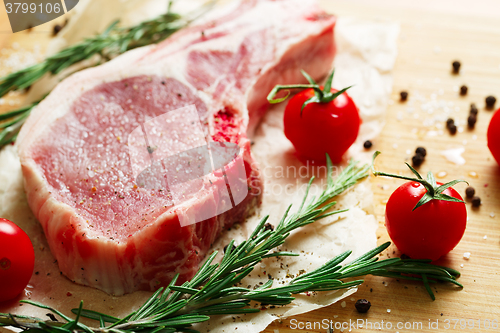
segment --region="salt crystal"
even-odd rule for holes
[[[438,133],[440,132],[436,131],[428,131],[427,134],[427,136],[431,137],[438,136]]]
[[[458,92],[459,90],[459,86],[453,86],[452,90],[455,92]]]
[[[486,234],[483,238],[485,241],[487,239],[487,235]]]
[[[464,266],[464,264],[461,264],[460,267],[463,268]]]
[[[391,311],[391,309],[387,309],[387,313],[390,313]]]
[[[344,308],[346,307],[346,303],[344,300],[341,304],[341,307]]]
[[[466,259],[470,259],[471,252],[470,254],[470,252],[466,252],[463,254],[463,258]]]
[[[407,155],[410,155],[411,154],[411,150],[409,149],[407,149],[406,152]]]
[[[441,48],[439,46],[435,46],[433,51],[434,51],[435,54],[439,54],[441,52]]]
[[[438,173],[437,176],[437,177],[442,178],[444,178],[447,174],[447,172],[446,171],[442,171]]]
[[[473,140],[477,140],[477,135],[473,135],[472,138]]]
[[[443,151],[441,151],[441,155],[442,155],[449,161],[458,165],[462,165],[466,162],[464,158],[461,155],[465,152],[465,148],[463,147],[459,147],[461,148],[456,148],[450,149]]]
[[[278,329],[274,329],[274,333],[279,333],[279,330]]]
[[[495,213],[493,212],[491,212],[490,215],[491,218],[494,218],[495,217]]]
[[[333,319],[340,317],[337,315],[332,316],[335,318]]]
[[[398,148],[398,146],[395,142],[395,144],[393,144],[393,148],[396,149]]]
[[[351,301],[355,301],[356,299],[352,297],[350,299]]]

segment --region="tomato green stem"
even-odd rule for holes
[[[289,97],[290,93],[289,89],[307,89],[311,88],[316,90],[314,91],[320,91],[321,94],[322,92],[318,85],[308,84],[297,84],[295,85],[276,85],[267,96],[267,101],[268,99],[269,103],[274,104],[280,103],[287,99]],[[287,95],[281,98],[275,98],[275,97],[280,90],[286,90]]]
[[[422,197],[413,210],[415,210],[421,206],[433,200],[439,200],[453,202],[457,202],[464,203],[464,201],[442,193],[444,191],[448,188],[458,183],[462,182],[469,183],[464,180],[454,180],[440,186],[437,185],[435,178],[432,172],[428,172],[427,179],[423,179],[419,173],[411,166],[407,162],[406,164],[412,172],[416,177],[416,178],[409,177],[398,175],[382,172],[375,171],[374,167],[374,163],[377,156],[382,152],[376,151],[373,156],[372,164],[371,169],[374,176],[383,176],[411,181],[420,183],[425,187],[427,191]]]
[[[313,89],[315,94],[315,95],[304,102],[302,106],[300,115],[302,116],[302,112],[305,107],[309,104],[314,103],[328,103],[333,101],[337,97],[353,86],[350,86],[334,93],[331,90],[332,82],[335,70],[333,70],[326,80],[323,90],[320,85],[316,83],[314,79],[308,74],[302,70],[303,76],[308,80],[310,84],[281,85],[276,85],[271,91],[267,97],[267,100],[272,104],[276,104],[282,102],[288,98],[290,94],[289,89]],[[287,92],[286,96],[279,98],[275,98],[276,94],[282,90],[286,90]]]
[[[384,176],[388,177],[395,178],[417,182],[423,185],[431,196],[435,196],[435,190],[433,186],[428,182],[424,179],[415,179],[415,178],[398,175],[381,172],[375,171],[373,169],[372,173],[376,176]],[[412,167],[410,166],[409,166],[407,162],[407,166]]]

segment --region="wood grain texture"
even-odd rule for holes
[[[388,107],[386,126],[381,136],[374,143],[374,148],[383,152],[377,162],[377,168],[388,172],[409,174],[404,165],[417,146],[425,146],[429,153],[420,170],[424,173],[431,170],[442,175],[439,182],[460,178],[469,181],[483,201],[482,207],[474,211],[468,202],[469,223],[463,240],[441,263],[458,269],[462,272],[461,283],[466,287],[462,290],[448,285],[439,285],[435,288],[437,300],[432,302],[421,285],[377,277],[368,277],[353,299],[366,298],[373,304],[368,314],[361,315],[356,312],[353,300],[347,298],[345,308],[338,304],[303,315],[273,323],[265,332],[327,332],[325,328],[293,329],[291,319],[301,323],[327,321],[346,322],[366,319],[373,323],[392,323],[392,329],[362,329],[367,332],[445,332],[445,319],[450,320],[450,331],[478,332],[499,330],[483,329],[484,319],[500,321],[500,307],[497,300],[500,295],[499,269],[500,257],[500,169],[486,147],[486,129],[493,112],[484,110],[484,98],[491,94],[500,97],[500,2],[489,0],[470,2],[449,0],[416,2],[404,0],[385,0],[375,3],[367,0],[339,1],[325,0],[321,3],[327,10],[340,16],[354,16],[370,19],[378,18],[396,20],[401,23],[401,35],[399,39],[399,52],[394,73],[393,104]],[[397,180],[378,178],[372,179],[375,196],[376,214],[380,222],[379,243],[389,240],[383,224],[385,204],[392,191],[403,182]],[[14,41],[27,48],[38,42],[42,47],[48,42],[50,28],[35,28],[35,34],[19,33],[8,38],[0,33],[0,47],[9,47]],[[456,165],[446,160],[439,152],[454,147],[464,147],[465,165]],[[469,107],[473,101],[479,108],[478,122],[474,131],[467,130],[466,123]],[[449,115],[465,130],[451,137],[442,124]],[[475,319],[475,327],[462,329],[459,324],[454,328],[454,319]],[[451,75],[451,62],[457,59],[463,63],[460,75]],[[406,330],[396,328],[397,322],[423,324]],[[469,87],[468,95],[461,98],[456,90],[463,83]],[[399,102],[400,90],[407,90],[410,95],[408,103]],[[392,246],[383,256],[385,258],[400,255]],[[439,329],[429,328],[429,321],[439,321]],[[460,193],[464,194],[465,184],[455,186]],[[472,253],[469,261],[463,258],[464,251]],[[13,107],[6,104],[0,107],[0,112]],[[481,319],[481,328],[477,327]]]
[[[474,211],[467,202],[469,220],[466,232],[460,244],[440,262],[460,270],[463,276],[458,280],[466,287],[462,290],[448,285],[438,285],[434,289],[437,300],[433,302],[420,284],[378,277],[368,277],[352,299],[367,298],[373,305],[367,314],[358,314],[350,297],[346,301],[345,309],[338,303],[326,308],[293,318],[300,322],[319,322],[325,319],[343,323],[360,319],[376,323],[392,323],[392,329],[360,329],[352,330],[367,332],[432,332],[455,331],[471,332],[490,331],[483,328],[484,319],[500,321],[500,307],[497,302],[500,292],[499,272],[500,254],[500,169],[487,149],[486,134],[488,124],[493,112],[484,110],[484,100],[487,95],[500,96],[500,26],[499,22],[500,2],[479,1],[475,6],[461,1],[429,1],[417,2],[385,0],[377,3],[363,0],[348,1],[322,1],[323,7],[340,16],[354,16],[370,19],[388,19],[400,21],[401,33],[398,43],[399,53],[394,71],[393,104],[387,109],[387,122],[382,134],[372,148],[383,152],[376,164],[378,170],[411,175],[403,163],[410,159],[416,147],[425,146],[429,154],[420,169],[424,174],[431,170],[444,176],[437,181],[447,181],[460,178],[469,181],[483,201],[482,207]],[[390,195],[403,181],[376,177],[372,181],[375,194],[375,212],[380,223],[379,244],[389,240],[384,224],[385,204]],[[290,319],[270,325],[265,332],[328,332],[324,328],[308,329],[292,329],[295,325]],[[456,165],[446,160],[439,152],[453,147],[464,147],[465,165]],[[466,124],[470,103],[476,103],[479,109],[478,122],[474,130],[468,131]],[[449,116],[441,109],[435,109],[432,115],[420,108],[432,105],[433,96],[438,101],[452,102]],[[452,137],[443,127],[447,116],[453,117],[465,130]],[[452,319],[475,319],[475,328],[463,328]],[[462,62],[461,75],[451,75],[451,63],[454,59]],[[399,103],[399,93],[402,89],[409,92],[409,102]],[[463,84],[469,87],[468,96],[461,97],[456,90]],[[401,255],[392,247],[384,254],[384,258]],[[454,187],[464,196],[466,184]],[[397,328],[397,322],[409,325],[410,329]],[[442,135],[428,136],[428,131],[441,131]],[[429,328],[429,320],[434,323],[438,320],[438,328]],[[472,253],[469,261],[462,258],[465,252]],[[450,329],[445,329],[446,319],[450,320]],[[469,6],[475,8],[468,14]],[[481,319],[481,329],[477,326]]]

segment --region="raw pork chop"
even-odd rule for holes
[[[245,218],[259,202],[262,184],[250,150],[249,136],[268,107],[266,96],[275,84],[297,83],[301,81],[300,68],[317,78],[324,77],[330,68],[335,52],[333,36],[334,17],[321,11],[314,2],[302,0],[247,0],[216,14],[198,25],[182,30],[163,43],[130,51],[103,65],[76,73],[59,84],[32,113],[19,135],[18,144],[29,204],[41,224],[62,273],[74,282],[94,287],[116,295],[142,290],[151,290],[168,283],[177,272],[181,282],[191,278],[213,242],[223,229]],[[225,165],[212,172],[206,170],[180,183],[172,184],[174,169],[162,180],[171,179],[166,187],[146,186],[149,174],[138,169],[164,161],[176,153],[180,164],[175,171],[181,174],[197,155],[207,166],[207,152],[213,152],[227,150]],[[165,125],[158,131],[146,129],[157,118]],[[169,141],[160,142],[164,131],[170,131]],[[171,191],[174,186],[184,186],[182,193]],[[165,146],[153,146],[147,139],[159,142]],[[188,157],[195,148],[204,150]],[[177,116],[176,126],[169,123]]]

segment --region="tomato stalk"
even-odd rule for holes
[[[332,82],[335,70],[333,70],[327,79],[323,88],[318,84],[315,81],[309,74],[302,70],[300,71],[310,84],[281,85],[276,85],[271,91],[267,97],[267,100],[272,104],[276,104],[282,102],[288,98],[290,94],[290,89],[313,89],[315,95],[304,102],[302,106],[300,115],[302,116],[302,112],[305,107],[309,104],[314,103],[328,103],[332,101],[337,97],[353,86],[347,87],[339,91],[335,92],[331,92]],[[280,90],[286,90],[286,96],[279,98],[274,98]]]
[[[430,170],[427,175],[427,179],[423,179],[421,175],[410,165],[407,163],[405,163],[416,177],[416,178],[409,177],[398,175],[375,171],[374,167],[374,163],[377,156],[382,152],[376,151],[373,156],[372,169],[372,173],[376,176],[384,176],[417,182],[421,184],[425,187],[427,191],[424,195],[419,201],[413,209],[413,211],[425,204],[433,200],[439,200],[451,202],[455,202],[464,203],[464,201],[442,193],[442,192],[458,183],[463,182],[470,184],[464,180],[454,180],[444,184],[440,186],[437,185],[435,177],[433,173]]]

